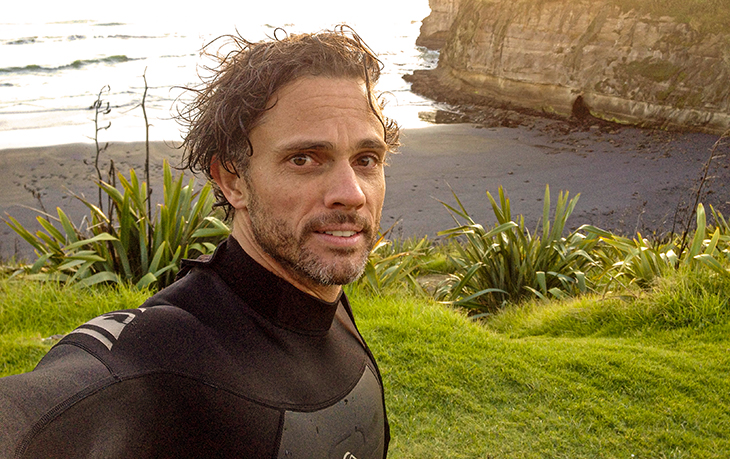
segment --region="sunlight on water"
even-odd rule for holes
[[[411,93],[402,75],[416,69],[434,67],[437,61],[437,53],[417,48],[415,44],[422,19],[429,14],[428,0],[393,1],[373,0],[365,6],[334,0],[312,2],[292,1],[261,2],[205,1],[205,10],[175,3],[133,0],[111,4],[87,1],[47,2],[25,2],[24,6],[15,6],[0,18],[0,148],[89,141],[94,132],[92,104],[100,90],[107,84],[111,89],[102,96],[111,106],[112,112],[104,118],[104,123],[112,121],[112,127],[99,135],[103,141],[144,140],[144,123],[139,106],[144,88],[142,76],[146,72],[149,88],[146,105],[152,125],[151,137],[156,140],[179,140],[179,128],[170,118],[174,100],[182,92],[175,88],[196,83],[200,48],[216,36],[238,32],[247,39],[256,41],[272,35],[278,26],[290,33],[315,31],[346,23],[354,28],[384,61],[385,69],[378,90],[389,92],[387,113],[406,127],[419,127],[418,111],[430,109],[431,102]]]

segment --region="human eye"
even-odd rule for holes
[[[357,158],[356,164],[361,167],[367,167],[369,168],[378,166],[382,161],[379,155],[373,154],[365,154],[367,155],[362,155]]]
[[[296,166],[305,166],[310,165],[314,162],[311,156],[307,154],[296,154],[289,158],[290,163]]]

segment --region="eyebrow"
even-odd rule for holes
[[[293,152],[311,150],[324,151],[333,150],[335,149],[334,144],[328,141],[310,141],[304,140],[302,141],[293,141],[292,143],[284,145],[280,148],[280,151],[285,152]],[[356,150],[365,150],[370,149],[387,151],[388,149],[387,145],[383,140],[379,139],[364,139],[358,142],[356,146]]]

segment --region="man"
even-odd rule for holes
[[[341,458],[358,459],[386,457],[389,438],[381,379],[375,361],[355,326],[350,308],[341,286],[359,277],[376,238],[385,190],[383,165],[387,154],[397,148],[398,126],[385,120],[373,92],[381,64],[353,33],[343,29],[253,44],[234,37],[235,52],[228,52],[181,117],[189,122],[184,162],[190,169],[203,171],[214,180],[218,197],[232,219],[232,234],[210,258],[186,262],[176,283],[150,298],[138,309],[105,314],[76,329],[56,345],[31,373],[0,379],[0,457],[136,457]]]

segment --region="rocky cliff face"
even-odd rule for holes
[[[668,17],[646,17],[633,11],[625,12],[603,0],[430,0],[434,18],[425,20],[421,32],[424,37],[439,38],[438,28],[450,24],[437,69],[429,76],[438,78],[439,83],[463,95],[492,100],[564,116],[591,114],[596,117],[623,123],[720,133],[730,128],[730,35],[704,35]]]
[[[434,50],[441,49],[444,45],[448,36],[449,30],[458,12],[459,0],[429,0],[429,6],[432,12],[422,22],[420,30],[420,34],[415,43],[419,46],[423,46]]]

